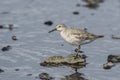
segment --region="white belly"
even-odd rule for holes
[[[82,41],[79,39],[77,39],[74,35],[70,35],[69,33],[60,32],[62,33],[60,33],[62,38],[70,44],[74,45],[78,45],[77,46],[81,44]]]

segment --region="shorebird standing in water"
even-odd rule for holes
[[[87,44],[99,38],[105,37],[102,35],[97,35],[87,32],[87,30],[78,29],[69,27],[65,26],[67,25],[62,24],[59,24],[55,27],[56,28],[48,32],[50,33],[57,30],[58,31],[59,31],[62,38],[70,44],[78,46],[79,47],[75,49],[77,53],[76,57],[77,55],[78,57],[78,53],[80,52],[81,45]]]

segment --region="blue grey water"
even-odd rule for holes
[[[43,61],[46,58],[55,55],[67,56],[69,54],[74,52],[75,46],[72,46],[65,42],[60,36],[58,32],[56,32],[49,34],[48,31],[54,28],[57,24],[62,23],[63,23],[69,26],[73,26],[77,28],[83,28],[81,29],[87,28],[89,32],[91,32],[97,34],[102,34],[106,36],[102,39],[97,40],[87,45],[82,46],[82,50],[84,51],[84,54],[88,56],[87,61],[88,65],[84,68],[78,70],[79,73],[83,73],[84,74],[83,78],[90,80],[119,80],[120,78],[119,73],[120,75],[120,65],[118,65],[109,70],[104,70],[103,68],[103,64],[107,62],[107,56],[110,54],[120,54],[120,40],[115,40],[111,39],[111,34],[120,35],[120,0],[105,0],[105,2],[100,4],[100,6],[96,9],[90,9],[86,7],[81,6],[76,8],[76,4],[79,3],[82,5],[86,4],[80,0],[74,0],[76,1],[70,0],[69,1],[63,0],[0,0],[0,24],[15,24],[16,28],[11,31],[6,29],[0,29],[0,49],[5,46],[10,44],[13,48],[8,51],[4,52],[0,51],[0,68],[4,70],[6,72],[0,73],[0,80],[39,80],[41,79],[37,78],[40,73],[45,72],[49,74],[55,78],[55,80],[59,80],[64,77],[64,76],[73,74],[75,72],[69,67],[57,67],[49,68],[40,66],[39,63]],[[45,20],[46,21],[49,20],[53,21],[53,25],[51,26],[44,25]],[[14,35],[16,35],[18,39],[17,41],[13,41],[10,37]],[[73,15],[72,12],[74,11],[78,11],[81,13],[78,15]],[[15,69],[19,69],[19,71],[15,71]],[[28,74],[32,74],[31,76],[27,76]],[[64,44],[64,46],[60,45]]]

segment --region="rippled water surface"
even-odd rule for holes
[[[107,56],[110,54],[120,54],[120,40],[115,40],[111,39],[111,35],[113,34],[120,35],[120,0],[105,0],[105,2],[99,4],[99,7],[95,9],[90,9],[81,5],[85,5],[85,2],[78,0],[73,1],[73,0],[66,1],[64,0],[1,0],[0,3],[0,24],[15,24],[16,28],[11,31],[6,29],[0,29],[0,49],[5,46],[9,45],[13,48],[8,51],[4,52],[0,50],[0,69],[4,69],[4,72],[0,73],[0,80],[40,80],[38,76],[40,73],[45,72],[49,74],[57,80],[61,80],[59,79],[66,77],[64,76],[69,76],[75,72],[72,68],[68,67],[57,67],[49,68],[40,66],[39,63],[43,61],[46,58],[51,56],[58,55],[66,56],[69,54],[74,52],[75,46],[72,46],[66,43],[60,36],[58,32],[56,32],[49,34],[48,31],[54,28],[57,24],[62,23],[63,23],[69,26],[72,26],[83,29],[87,27],[88,31],[97,34],[101,34],[105,35],[105,38],[97,40],[87,45],[82,46],[82,49],[87,56],[88,56],[87,61],[88,65],[84,68],[78,70],[78,72],[84,74],[82,77],[89,80],[119,80],[120,78],[119,73],[120,75],[120,66],[119,64],[111,69],[109,70],[105,70],[103,69],[103,65],[107,60]],[[53,25],[51,26],[44,25],[44,22],[50,20],[53,22]],[[10,38],[14,35],[17,36],[18,40],[14,41]],[[79,14],[77,15],[73,15],[74,10],[79,12]],[[79,2],[80,3],[80,7],[76,7],[76,6]],[[16,69],[20,69],[17,72]],[[33,74],[29,76],[28,77],[29,74]]]

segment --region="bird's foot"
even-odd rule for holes
[[[82,56],[77,53],[74,57],[74,59],[76,59],[82,57]]]
[[[81,49],[76,48],[74,51],[78,53],[84,53],[84,51],[79,50]]]
[[[78,54],[76,54],[74,58],[75,59],[79,58]]]
[[[85,59],[87,58],[87,56],[83,54],[83,55],[76,54],[74,57],[74,59],[82,58]]]
[[[88,57],[84,54],[81,55],[83,59],[86,59]]]
[[[84,53],[84,51],[80,51],[80,53]]]

